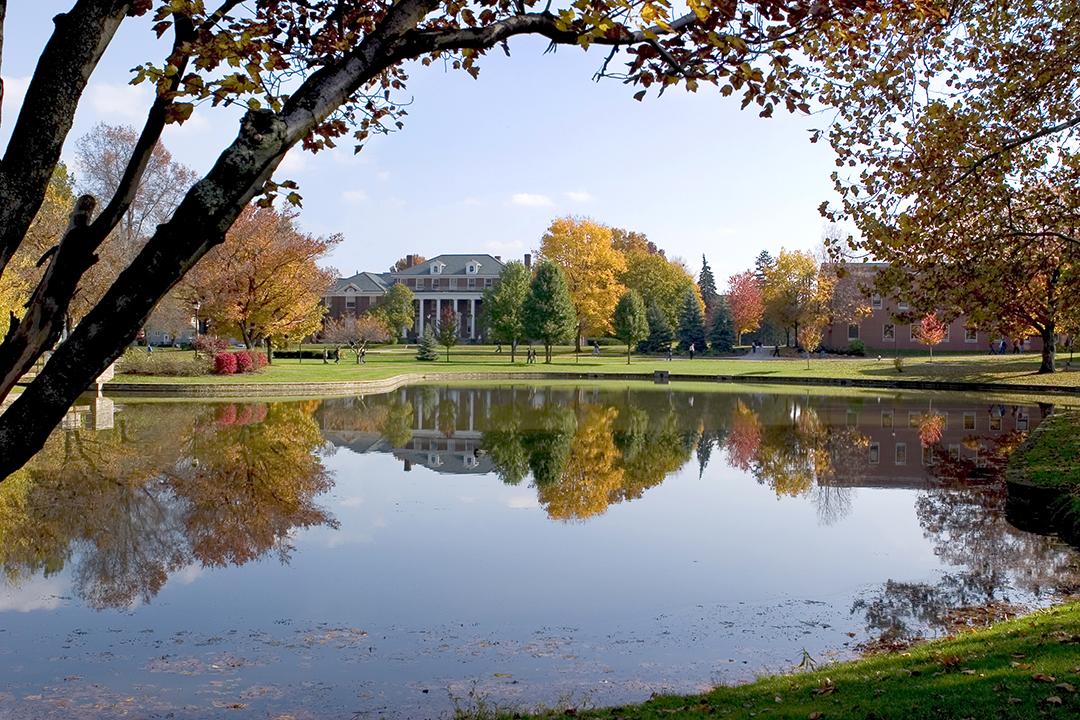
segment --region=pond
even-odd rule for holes
[[[480,702],[503,706],[618,704],[666,691],[691,691],[857,654],[867,643],[889,645],[1050,601],[1077,586],[1079,554],[1056,539],[1019,531],[1004,518],[1003,462],[1049,408],[957,394],[767,392],[746,388],[629,387],[612,385],[415,386],[378,396],[285,402],[160,402],[96,398],[74,408],[34,463],[0,485],[0,716],[8,718],[89,717],[439,717]]]

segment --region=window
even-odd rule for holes
[[[848,329],[848,340],[855,340],[859,339],[860,335],[860,326],[857,324],[849,324]]]
[[[1002,420],[1001,416],[997,415],[991,415],[989,421],[989,429],[992,431],[1000,431],[1002,428]]]
[[[919,428],[920,424],[921,417],[921,413],[909,411],[908,416],[908,427],[914,429]]]
[[[1018,411],[1016,418],[1016,430],[1021,431],[1027,431],[1029,424],[1029,419],[1027,413],[1024,411]]]
[[[345,306],[348,309],[354,309],[356,306],[356,298],[353,296],[346,297]]]
[[[878,465],[880,458],[880,444],[876,442],[869,443],[869,464],[874,465]]]
[[[892,428],[894,425],[893,410],[881,411],[881,428]]]
[[[457,280],[454,278],[449,278],[448,281],[448,288],[452,290],[456,288],[457,286]]]
[[[895,341],[895,328],[894,324],[887,323],[883,325],[882,334],[882,339],[885,341]]]
[[[493,279],[491,278],[486,278],[484,281],[484,285],[489,288],[493,286]]]
[[[898,310],[905,311],[910,309],[909,303],[905,301],[901,300],[898,303]]]
[[[976,430],[976,416],[974,412],[965,412],[963,415],[963,430]]]
[[[431,281],[431,287],[433,290],[441,288],[440,287],[440,282],[439,278],[432,278]]]
[[[468,278],[468,288],[470,289],[474,289],[476,284],[476,279],[474,278]]]
[[[896,465],[907,465],[907,448],[906,443],[897,443],[895,447],[895,456],[894,460]]]
[[[430,266],[430,270],[431,274],[441,274],[444,266],[442,263],[437,262],[433,262]]]
[[[478,271],[480,266],[479,263],[471,262],[467,265],[466,270],[467,274],[476,274]]]
[[[858,427],[858,412],[849,409],[846,413],[846,423],[847,427]]]
[[[871,300],[871,304],[873,309],[882,309],[883,303],[882,296],[877,294],[873,294]]]
[[[977,343],[978,339],[978,332],[977,328],[971,327],[965,327],[965,337],[964,339],[965,343]]]
[[[934,464],[935,460],[933,446],[923,446],[922,449],[922,465],[930,465]]]
[[[949,446],[949,453],[951,457],[955,461],[959,461],[961,458],[961,452],[959,444],[953,444]]]

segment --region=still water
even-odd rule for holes
[[[1058,540],[1018,531],[1004,518],[1003,462],[1049,409],[969,396],[865,393],[840,396],[743,391],[633,390],[608,383],[602,386],[412,387],[381,396],[278,403],[175,403],[93,400],[75,409],[32,465],[0,486],[0,716],[7,718],[86,717],[439,717],[478,701],[507,705],[622,703],[663,691],[690,691],[792,668],[809,655],[818,662],[851,656],[865,643],[940,634],[965,606],[1042,605],[1077,585],[1079,555]]]

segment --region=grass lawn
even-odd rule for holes
[[[1033,443],[1022,451],[1021,461],[1026,465],[1026,479],[1036,485],[1058,489],[1076,493],[1080,492],[1080,414],[1073,412],[1056,412],[1045,421]]]
[[[926,355],[905,357],[903,372],[897,372],[891,359],[813,358],[808,367],[804,359],[757,360],[698,358],[691,360],[678,357],[669,362],[662,358],[633,356],[631,365],[610,346],[598,357],[586,353],[576,357],[569,348],[561,348],[551,364],[526,365],[522,355],[515,364],[509,363],[509,352],[495,356],[489,346],[455,348],[451,353],[451,361],[423,362],[415,360],[415,348],[397,347],[373,350],[367,354],[367,364],[357,366],[351,353],[342,351],[340,364],[323,364],[321,360],[276,359],[272,366],[257,374],[184,378],[118,374],[117,382],[142,383],[252,383],[375,380],[406,373],[577,372],[617,375],[628,373],[650,373],[657,368],[683,374],[740,376],[751,382],[756,378],[787,377],[853,379],[896,379],[1002,383],[1036,388],[1041,385],[1062,385],[1080,388],[1080,371],[1070,371],[1038,376],[1039,357],[1035,354],[998,356],[980,355],[935,356],[932,363]]]
[[[742,686],[722,687],[701,695],[657,697],[639,705],[594,710],[566,709],[524,715],[487,708],[461,713],[460,718],[567,717],[636,720],[668,718],[725,718],[736,720],[755,718],[780,718],[804,720],[1026,720],[1034,718],[1080,718],[1080,603],[1072,603],[952,638],[919,645],[904,653],[877,656],[805,672],[763,678]]]

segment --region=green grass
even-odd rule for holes
[[[1034,441],[1022,451],[1021,461],[1026,464],[1026,478],[1031,484],[1072,492],[1080,492],[1080,414],[1073,412],[1054,412],[1042,425]]]
[[[816,671],[766,677],[745,685],[719,688],[704,694],[688,696],[660,696],[638,705],[592,710],[546,711],[531,715],[487,707],[459,713],[460,718],[563,717],[634,720],[669,718],[725,718],[732,720],[755,718],[780,718],[804,720],[957,720],[1028,720],[1034,718],[1074,718],[1080,716],[1080,603],[1072,603],[952,638],[915,646],[910,651],[827,666]]]
[[[805,360],[796,358],[762,361],[703,358],[666,360],[662,358],[634,356],[630,364],[612,348],[606,348],[599,358],[586,353],[576,357],[569,348],[560,348],[552,364],[526,365],[520,355],[518,362],[510,365],[508,351],[495,356],[489,346],[454,348],[450,362],[420,362],[414,359],[415,349],[396,347],[368,352],[366,365],[356,365],[350,353],[342,352],[341,363],[325,365],[319,360],[279,359],[259,374],[182,378],[118,375],[117,382],[146,383],[183,382],[198,383],[271,383],[376,380],[407,373],[443,373],[447,374],[545,372],[579,372],[609,375],[650,373],[659,368],[682,374],[738,376],[751,383],[756,378],[785,377],[797,378],[905,380],[998,383],[1035,388],[1049,384],[1080,388],[1080,372],[1074,371],[1045,375],[1037,375],[1039,359],[1036,355],[969,355],[935,356],[932,363],[926,355],[906,357],[902,374],[897,372],[891,359],[813,358],[808,369]]]

